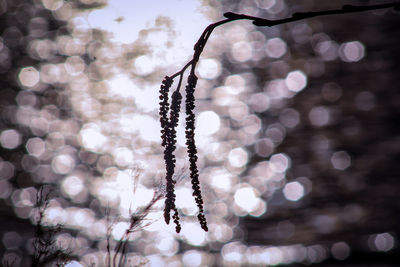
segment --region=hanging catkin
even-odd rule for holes
[[[188,78],[188,83],[186,87],[186,126],[185,130],[187,150],[190,164],[190,176],[192,184],[193,194],[196,203],[199,209],[198,219],[202,228],[206,231],[208,231],[207,223],[204,214],[203,201],[200,187],[199,178],[199,174],[197,166],[197,149],[195,143],[195,116],[194,112],[195,104],[195,100],[194,93],[197,82],[197,78],[192,72]]]

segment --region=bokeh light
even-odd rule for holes
[[[393,248],[395,244],[395,240],[393,236],[389,233],[381,233],[379,234],[371,235],[368,240],[368,243],[371,249],[384,252],[389,251]]]
[[[22,86],[26,87],[31,88],[37,85],[40,79],[39,72],[33,67],[26,67],[22,69],[21,69],[18,75],[19,81],[20,82]]]
[[[291,201],[297,201],[303,197],[304,195],[304,188],[302,184],[296,181],[297,182],[291,182],[286,184],[283,190],[284,195],[286,198],[287,199]]]
[[[244,20],[225,24],[215,30],[205,46],[195,71],[199,79],[196,90],[196,140],[200,183],[209,231],[204,233],[197,221],[198,208],[192,194],[185,140],[185,106],[183,102],[177,129],[176,162],[176,204],[183,228],[180,234],[164,222],[165,167],[163,149],[160,145],[159,104],[160,81],[167,75],[173,75],[190,60],[194,45],[206,26],[221,19],[224,12],[232,11],[273,20],[289,17],[296,12],[339,8],[334,2],[308,4],[271,0],[241,1],[143,1],[105,0],[42,0],[36,1],[0,0],[0,15],[4,17],[0,39],[0,75],[2,79],[0,129],[0,196],[4,218],[0,233],[1,266],[25,266],[32,256],[35,224],[42,223],[45,232],[61,228],[50,236],[57,245],[77,256],[65,266],[106,266],[108,245],[113,251],[122,237],[127,237],[127,262],[132,265],[159,266],[259,266],[294,264],[318,265],[327,260],[350,262],[373,253],[383,258],[398,253],[398,236],[396,216],[396,171],[399,141],[395,120],[398,108],[395,37],[397,21],[393,12],[377,12],[320,17],[269,27],[258,27]],[[185,97],[186,72],[180,92]],[[179,84],[176,79],[171,90]]]
[[[363,44],[358,41],[351,41],[353,42],[348,42],[341,45],[339,49],[339,54],[341,59],[346,62],[355,62],[359,61],[364,57],[365,53],[365,49]]]
[[[240,208],[244,209],[248,213],[254,210],[257,206],[259,201],[260,201],[257,196],[256,192],[253,188],[249,187],[245,187],[241,188],[236,191],[234,196],[235,202]]]
[[[18,131],[17,131],[13,129],[9,129],[2,131],[0,134],[0,142],[2,146],[3,147],[9,149],[13,149],[20,145],[21,141],[21,137]]]
[[[278,38],[271,38],[273,39],[269,39],[266,43],[266,52],[269,57],[273,58],[277,58],[281,57],[286,53],[287,49],[286,44],[282,39]]]
[[[334,168],[340,170],[344,170],[348,168],[351,164],[351,159],[349,155],[346,151],[336,151],[338,152],[334,152],[331,158],[331,162]]]
[[[201,59],[198,66],[197,70],[201,78],[205,79],[209,79],[211,80],[217,78],[221,73],[222,69],[221,64],[217,59],[212,58],[209,58],[205,59]]]
[[[289,90],[293,91],[294,92],[298,92],[305,88],[305,87],[307,83],[307,78],[305,74],[301,71],[297,70],[298,71],[293,71],[289,73],[288,74],[286,78],[285,82]]]
[[[246,151],[242,148],[235,148],[230,151],[228,157],[229,163],[234,167],[241,167],[245,165],[246,164],[248,159],[248,155]]]
[[[316,106],[318,107],[313,107],[309,113],[309,118],[311,122],[314,126],[316,126],[320,127],[328,125],[331,119],[331,116],[328,108],[323,106]]]
[[[334,243],[331,248],[331,252],[334,258],[340,260],[345,260],[350,254],[350,249],[349,245],[345,242],[336,242],[338,243]]]
[[[198,115],[196,123],[197,133],[200,135],[211,135],[215,133],[219,130],[220,126],[220,119],[218,115],[214,112],[212,111],[204,111]]]

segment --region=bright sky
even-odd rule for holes
[[[88,17],[88,21],[91,27],[101,28],[114,34],[114,41],[125,43],[129,43],[136,40],[138,32],[153,22],[159,16],[166,16],[171,18],[174,23],[174,29],[178,32],[179,36],[184,38],[190,46],[198,39],[204,29],[210,22],[205,15],[201,13],[201,0],[170,0],[166,1],[160,0],[109,0],[109,4],[106,8],[92,11]]]
[[[151,73],[157,65],[173,64],[182,67],[193,53],[193,47],[203,31],[212,21],[206,16],[200,0],[170,0],[166,1],[158,0],[148,0],[144,1],[134,0],[109,0],[107,7],[100,9],[96,9],[84,14],[76,19],[80,27],[95,28],[99,28],[111,33],[113,37],[111,41],[118,43],[123,43],[127,44],[132,43],[137,39],[140,31],[153,26],[157,17],[162,16],[168,17],[172,22],[172,30],[177,34],[174,38],[174,43],[172,47],[165,47],[162,34],[153,33],[154,40],[151,44],[155,53],[153,56],[142,56],[136,59],[135,63],[136,73],[138,75]],[[158,108],[158,90],[154,90],[153,85],[148,88],[138,87],[132,79],[123,74],[121,74],[108,80],[107,83],[113,94],[127,98],[134,98],[137,106],[145,111],[150,111]],[[145,122],[141,123],[141,132],[146,132],[143,136],[152,141],[159,141],[159,126],[157,121],[146,118]],[[217,115],[215,119],[216,129],[203,129],[204,135],[209,135],[219,129],[219,119]],[[88,140],[95,140],[92,135],[86,135]],[[208,118],[207,113],[200,117]],[[203,121],[200,118],[198,124]]]

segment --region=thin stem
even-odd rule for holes
[[[230,19],[242,19],[253,20],[253,24],[257,26],[265,26],[269,27],[281,24],[292,22],[314,17],[321,16],[331,15],[352,13],[368,11],[381,9],[390,8],[394,7],[396,9],[400,9],[400,2],[393,2],[391,3],[381,4],[375,5],[361,6],[349,5],[345,5],[340,9],[331,10],[315,12],[299,12],[295,13],[289,18],[274,20],[270,20],[257,17],[250,16],[242,14],[238,14],[230,12],[224,14],[224,16]]]
[[[211,24],[205,29],[197,42],[194,47],[195,52],[191,60],[178,72],[171,76],[171,79],[173,79],[179,75],[182,75],[189,66],[192,66],[192,72],[194,72],[195,67],[206,44],[212,32],[215,28],[227,23],[238,20],[252,20],[254,25],[258,26],[269,27],[273,26],[292,22],[314,17],[330,15],[362,12],[366,11],[390,8],[400,9],[400,1],[389,3],[383,4],[358,6],[352,5],[345,5],[340,9],[331,10],[314,12],[300,12],[294,13],[291,17],[283,19],[273,20],[268,20],[268,19],[230,12],[225,13],[224,15],[226,19]]]
[[[191,65],[193,61],[192,59],[191,61],[190,61],[179,71],[171,76],[169,77],[172,79],[173,79],[179,75],[183,75],[183,74],[188,67],[191,66]]]

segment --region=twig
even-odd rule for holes
[[[47,263],[56,262],[62,262],[59,264],[64,264],[76,257],[72,256],[72,252],[58,247],[55,240],[56,234],[64,230],[61,224],[54,226],[44,226],[45,213],[49,206],[51,190],[51,188],[47,188],[43,185],[39,187],[36,196],[36,200],[35,207],[38,212],[38,216],[35,223],[35,237],[32,243],[34,250],[32,257],[31,267],[33,267],[46,265]]]
[[[173,79],[179,75],[182,75],[189,66],[192,66],[192,71],[194,71],[194,68],[197,63],[206,43],[212,32],[215,28],[222,25],[233,21],[240,20],[252,20],[254,25],[264,27],[270,27],[278,25],[320,16],[344,14],[362,12],[366,11],[390,8],[394,8],[396,10],[400,10],[400,1],[390,3],[374,5],[363,5],[359,6],[351,5],[345,5],[340,9],[312,12],[298,12],[294,13],[291,17],[283,19],[274,20],[270,20],[258,17],[251,16],[243,14],[239,14],[231,12],[224,13],[224,17],[227,18],[209,25],[203,32],[201,36],[197,42],[194,47],[195,52],[192,59],[179,71],[171,76],[169,77]]]

